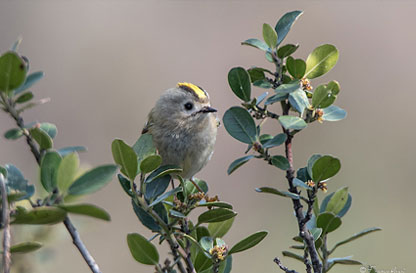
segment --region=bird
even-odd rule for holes
[[[193,180],[194,175],[198,173],[208,162],[211,159],[214,149],[219,122],[216,115],[217,110],[211,107],[209,95],[204,89],[191,83],[181,82],[176,87],[166,90],[160,97],[148,115],[148,120],[143,129],[142,134],[151,134],[153,139],[153,143],[162,159],[162,165],[173,165],[178,166],[183,170],[179,174],[182,178],[190,180],[201,193],[202,191]]]

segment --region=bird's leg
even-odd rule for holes
[[[190,180],[196,188],[200,193],[204,193],[205,195],[205,192],[198,186],[196,182],[195,182],[193,177],[191,177]]]

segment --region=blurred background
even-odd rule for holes
[[[296,136],[294,143],[295,168],[303,167],[312,153],[333,154],[342,160],[342,170],[329,184],[330,193],[347,184],[353,197],[353,204],[341,228],[328,236],[330,245],[367,227],[378,226],[384,229],[338,249],[337,256],[341,257],[353,254],[355,259],[377,266],[379,270],[412,272],[416,270],[413,255],[416,242],[413,185],[416,148],[414,140],[416,136],[414,109],[416,94],[414,87],[416,37],[414,33],[416,4],[411,1],[112,1],[15,1],[1,0],[0,5],[0,51],[6,51],[20,34],[24,37],[19,51],[30,58],[32,71],[43,70],[46,77],[32,89],[37,98],[51,97],[51,102],[24,113],[25,122],[48,121],[57,125],[59,132],[54,146],[85,145],[89,152],[79,154],[85,167],[112,162],[110,144],[114,138],[121,138],[131,145],[136,141],[149,111],[163,90],[175,86],[178,81],[188,81],[204,87],[210,94],[213,106],[218,109],[221,117],[228,108],[239,103],[227,84],[227,72],[234,66],[270,66],[260,51],[239,43],[247,38],[262,38],[262,23],[274,25],[285,12],[303,9],[303,14],[293,27],[285,41],[302,45],[294,56],[304,59],[316,47],[325,43],[335,44],[340,52],[340,59],[334,69],[319,81],[312,81],[313,86],[334,79],[339,81],[342,88],[336,104],[348,111],[347,119],[335,123],[313,124]],[[234,159],[243,155],[246,146],[232,139],[221,126],[217,140],[216,151],[210,163],[198,176],[209,182],[210,192],[231,203],[239,214],[230,232],[224,239],[230,245],[258,230],[265,229],[270,231],[268,239],[249,251],[234,255],[233,272],[281,272],[272,261],[291,245],[297,230],[290,200],[256,193],[254,189],[262,185],[286,189],[285,173],[254,159],[229,177],[226,173],[227,167]],[[104,272],[153,272],[153,268],[134,262],[126,243],[126,233],[137,232],[149,237],[150,233],[141,226],[118,182],[114,180],[105,188],[84,201],[93,202],[110,212],[112,219],[110,223],[83,217],[72,217],[84,241]],[[62,224],[49,228],[55,238],[36,254],[42,262],[34,272],[90,272]],[[9,163],[17,165],[32,183],[37,183],[38,172],[33,158],[23,139],[13,142],[0,138],[0,165]],[[2,133],[15,125],[4,113],[0,118],[0,129]],[[284,265],[304,272],[303,266],[289,258],[282,258]],[[339,266],[334,267],[335,272],[359,272],[359,267]],[[270,124],[268,133],[278,133],[274,125]],[[263,90],[255,88],[254,95],[260,95]]]

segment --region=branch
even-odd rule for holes
[[[36,160],[39,166],[41,160],[41,153],[38,149],[33,139],[29,133],[24,126],[24,122],[22,117],[18,113],[13,104],[11,100],[4,95],[4,93],[0,92],[0,95],[6,110],[12,117],[16,122],[17,126],[21,129],[26,138],[26,141],[30,148],[32,153]],[[90,254],[81,239],[77,231],[68,217],[65,217],[64,224],[73,239],[73,242],[81,253],[85,261],[88,265],[93,273],[97,273],[101,272],[93,257]]]
[[[11,256],[10,255],[10,243],[11,239],[10,232],[10,222],[8,206],[7,195],[4,177],[0,172],[0,186],[2,202],[2,213],[1,224],[4,229],[3,234],[4,232],[3,239],[3,272],[5,273],[9,273],[10,271]]]
[[[273,261],[278,265],[280,269],[287,273],[298,273],[297,271],[288,269],[287,267],[283,265],[278,257],[275,257]]]

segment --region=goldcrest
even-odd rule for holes
[[[202,88],[190,83],[179,83],[176,87],[167,90],[162,94],[149,114],[148,121],[145,126],[142,133],[149,133],[152,135],[154,144],[162,158],[164,165],[175,165],[181,167],[183,171],[180,175],[186,179],[190,179],[204,167],[210,159],[213,153],[214,146],[216,139],[218,123],[216,115],[217,110],[211,107],[208,93]]]

